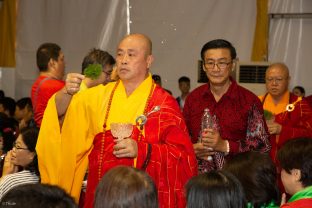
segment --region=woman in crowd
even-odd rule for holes
[[[0,181],[0,199],[11,189],[17,186],[24,184],[31,184],[39,182],[39,177],[38,162],[36,153],[35,149],[38,135],[38,128],[26,128],[21,130],[19,135],[15,142],[14,141],[13,149],[7,153],[4,161],[3,172],[2,177]]]
[[[286,196],[287,195],[283,194],[283,199],[281,205],[282,208],[312,208],[312,138],[300,138],[294,139],[288,141],[282,146],[277,155],[279,163],[281,167],[281,179],[287,193],[291,195],[291,197],[286,204]]]
[[[235,176],[225,171],[219,170],[220,171],[212,170],[214,171],[204,173],[200,175],[194,177],[188,182],[186,186],[187,204],[187,208],[221,208],[242,208],[246,207],[245,197],[242,186]]]
[[[143,171],[132,167],[126,166],[118,166],[113,168],[104,175],[97,187],[95,197],[95,208],[138,208],[136,207],[145,208],[158,208],[158,200],[156,188],[154,183],[149,175]]]
[[[276,168],[274,164],[269,155],[258,152],[244,152],[236,155],[227,162],[223,169],[230,172],[237,177],[243,186],[248,204],[248,208],[277,208],[280,203],[280,194],[277,183],[277,173]]]
[[[7,152],[11,150],[13,146],[14,141],[16,140],[17,134],[17,125],[16,121],[12,118],[10,118],[5,114],[0,112],[0,178],[2,174],[3,165],[5,156],[6,156]]]

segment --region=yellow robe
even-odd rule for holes
[[[78,201],[79,199],[82,181],[88,165],[88,156],[92,149],[93,141],[95,135],[103,130],[104,119],[110,95],[115,83],[111,83],[105,86],[101,85],[85,90],[73,96],[72,100],[66,114],[62,129],[60,129],[55,103],[55,95],[50,99],[43,118],[36,149],[38,156],[39,164],[39,168],[41,176],[41,182],[58,185],[64,189]],[[129,122],[135,124],[135,118],[143,113],[146,101],[150,91],[152,84],[152,79],[150,75],[128,98],[121,81],[115,92],[108,119],[107,124],[114,122]],[[107,130],[111,128],[107,125]]]

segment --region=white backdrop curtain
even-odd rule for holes
[[[312,84],[311,80],[312,74],[311,65],[312,43],[311,39],[312,35],[312,19],[310,14],[310,18],[271,18],[270,23],[269,46],[269,62],[283,61],[289,67],[291,79],[291,83],[290,90],[296,85],[302,85],[306,90],[306,95],[312,94]],[[312,14],[312,0],[271,0],[270,13],[308,13]]]
[[[200,51],[202,46],[211,39],[222,38],[229,40],[236,47],[239,59],[245,62],[250,61],[256,18],[256,0],[252,1],[248,0],[196,0],[192,1],[186,0],[159,0],[155,1],[137,0],[130,1],[131,7],[130,11],[132,24],[131,25],[131,32],[142,32],[150,36],[153,42],[153,52],[155,57],[155,61],[152,67],[152,72],[161,75],[164,87],[171,90],[176,97],[179,93],[178,86],[178,78],[184,75],[190,77],[192,82],[192,88],[197,87],[197,62],[200,58]]]
[[[43,0],[18,0],[17,25],[16,66],[16,80],[15,95],[16,99],[25,96],[30,96],[30,89],[33,82],[39,73],[36,64],[36,51],[40,44],[47,42],[54,42],[60,45],[65,55],[66,67],[66,72],[81,72],[81,65],[83,58],[91,48],[96,47],[107,51],[114,55],[116,45],[121,38],[126,34],[127,26],[127,6],[126,1],[116,0]]]
[[[232,42],[237,49],[239,58],[244,61],[250,61],[252,41],[255,24],[256,1],[244,0],[197,0],[193,1],[185,0],[159,0],[155,1],[137,0],[130,0],[130,31],[144,33],[151,37],[154,49],[155,61],[151,69],[153,73],[162,75],[164,87],[173,91],[174,95],[178,95],[178,86],[177,81],[180,76],[185,75],[190,77],[192,81],[192,88],[196,87],[197,77],[197,62],[202,45],[209,40],[217,38],[225,38]],[[29,95],[30,87],[39,72],[35,63],[35,51],[42,42],[57,42],[62,48],[65,55],[67,72],[80,72],[80,66],[83,58],[90,48],[99,47],[110,52],[114,55],[117,43],[127,32],[127,0],[31,0],[23,1],[19,0],[18,5],[17,30],[17,55],[16,77],[18,85],[16,89],[16,98]]]

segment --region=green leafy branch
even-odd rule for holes
[[[100,75],[102,71],[102,65],[100,64],[89,64],[87,68],[84,71],[84,75],[87,77],[93,79],[91,80],[97,79]]]
[[[267,120],[271,120],[272,119],[274,115],[271,111],[267,110],[264,110],[264,118]]]

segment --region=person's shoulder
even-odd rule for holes
[[[247,99],[251,100],[255,100],[259,101],[259,97],[251,91],[250,90],[243,87],[237,84],[236,88],[237,94],[238,92],[241,96],[246,98]]]
[[[208,90],[208,84],[206,83],[204,84],[199,86],[190,92],[188,96],[187,97],[191,98],[195,98],[201,96],[202,96],[203,93]]]
[[[40,89],[47,90],[57,91],[65,86],[65,82],[62,80],[55,79],[51,78],[49,78],[45,80],[43,79],[41,80],[39,84]]]
[[[312,198],[304,198],[291,202],[289,202],[281,206],[281,208],[310,208],[312,203]]]
[[[156,85],[155,89],[153,95],[154,93],[153,99],[154,97],[154,101],[160,104],[161,103],[165,105],[177,107],[178,110],[179,108],[178,104],[175,98],[164,89],[158,85]]]
[[[48,85],[52,85],[50,84],[57,85],[65,85],[65,81],[63,80],[51,78],[50,78],[46,80],[47,81],[42,84],[46,84],[45,83]]]
[[[312,103],[312,95],[310,95],[306,97],[303,98],[306,100],[311,103]]]
[[[36,87],[36,86],[46,77],[41,75],[39,76],[35,79],[35,80],[32,85],[32,88]]]

